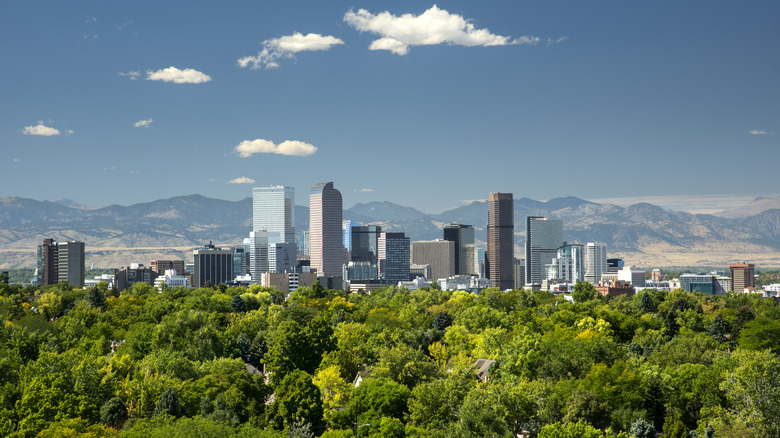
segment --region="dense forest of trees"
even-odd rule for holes
[[[296,290],[288,296],[264,287],[180,289],[169,288],[161,293],[142,283],[120,294],[103,284],[88,290],[75,290],[64,284],[39,288],[0,285],[0,437],[114,436],[379,437],[598,437],[753,437],[780,437],[780,304],[748,295],[711,296],[673,292],[643,291],[632,297],[600,298],[589,284],[578,284],[573,303],[546,292],[485,290],[479,295],[428,288],[411,292],[390,286],[369,295],[327,290],[317,285]],[[495,360],[487,375],[478,376],[473,364],[479,359]]]

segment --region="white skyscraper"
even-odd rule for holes
[[[253,231],[264,230],[268,231],[268,244],[283,243],[295,243],[294,215],[295,201],[295,195],[294,188],[283,186],[272,186],[268,187],[253,187]]]
[[[586,243],[586,251],[585,260],[586,264],[585,281],[589,282],[596,285],[601,281],[602,274],[607,272],[607,248],[605,243],[593,242]]]
[[[563,245],[562,236],[562,221],[549,219],[544,217],[528,216],[526,219],[525,270],[526,284],[541,283],[547,275],[544,267],[557,257],[557,249]]]

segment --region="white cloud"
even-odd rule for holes
[[[351,10],[346,13],[343,20],[356,29],[362,32],[371,32],[382,37],[370,43],[369,50],[387,50],[399,55],[407,54],[410,46],[431,45],[446,43],[465,46],[500,46],[514,44],[537,44],[541,38],[530,36],[523,36],[514,40],[510,37],[493,34],[488,29],[478,29],[468,20],[459,15],[451,13],[434,5],[420,15],[406,14],[399,16],[392,15],[389,11],[373,14],[363,8],[355,12]]]
[[[211,81],[211,77],[203,73],[196,70],[187,68],[182,70],[172,66],[167,68],[155,71],[147,70],[145,79],[148,80],[171,82],[179,84],[187,83],[196,84],[203,83]]]
[[[89,16],[91,17],[87,17],[87,20],[86,18],[85,23],[92,23],[97,22],[97,18],[94,16]]]
[[[60,135],[61,133],[58,129],[45,126],[42,122],[38,122],[38,125],[32,126],[25,126],[23,133],[26,135],[47,136],[51,136]]]
[[[148,128],[153,121],[153,120],[154,119],[150,118],[148,119],[140,120],[134,123],[133,126],[137,128],[140,127]]]
[[[140,75],[141,74],[140,71],[130,71],[126,73],[119,72],[117,75],[130,77],[131,80],[136,80]]]
[[[548,38],[546,41],[546,45],[550,45],[557,44],[564,42],[568,40],[568,38],[567,36],[563,36],[556,39],[552,39]]]
[[[69,130],[65,131],[65,133],[66,136],[74,134],[76,132],[73,130]]]
[[[262,139],[250,140],[242,141],[233,151],[243,158],[249,157],[258,153],[268,153],[292,156],[308,156],[314,154],[319,148],[304,142],[292,140],[288,140],[276,145],[271,141]]]
[[[247,56],[237,60],[238,65],[243,68],[251,65],[251,69],[258,69],[262,67],[268,68],[275,68],[279,66],[277,61],[281,58],[293,58],[296,53],[304,51],[322,51],[327,50],[336,45],[345,44],[342,40],[333,36],[310,33],[306,35],[297,32],[292,33],[294,34],[266,40],[262,42],[263,48],[256,56]]]
[[[481,199],[477,199],[463,200],[459,201],[466,204],[471,204],[475,202],[487,202],[487,200],[486,198],[482,198]]]
[[[116,170],[116,166],[111,166],[113,167],[106,167],[102,169],[105,171],[111,171]]]
[[[23,161],[19,158],[15,158],[11,161],[16,162],[18,162],[16,163]]]
[[[353,191],[358,192],[374,192],[375,190],[371,188],[364,188],[362,189],[356,189]]]
[[[255,183],[255,180],[247,177],[242,176],[228,181],[229,184],[251,184]]]
[[[768,135],[769,133],[769,132],[762,130],[751,130],[747,132],[752,135]]]

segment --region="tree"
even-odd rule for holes
[[[433,324],[436,329],[443,331],[452,324],[454,319],[449,313],[445,311],[440,311],[442,312],[437,313],[434,319]]]
[[[240,295],[235,295],[230,302],[230,306],[234,313],[245,313],[247,310],[247,306],[245,302]]]
[[[178,395],[174,390],[169,388],[163,392],[159,400],[156,405],[154,413],[155,416],[166,414],[175,417],[181,417],[184,413],[179,401]]]
[[[267,408],[266,417],[269,425],[278,430],[289,428],[298,421],[311,424],[314,430],[320,430],[324,427],[323,416],[323,410],[320,391],[314,384],[310,375],[302,370],[294,370],[286,375],[275,388],[275,401]]]
[[[595,287],[589,282],[582,281],[578,281],[575,285],[574,291],[571,295],[576,303],[580,303],[588,301],[593,299],[597,294]]]
[[[631,426],[629,431],[630,435],[636,438],[656,438],[657,433],[654,427],[646,421],[641,418],[633,422]]]
[[[641,295],[640,305],[640,309],[645,313],[651,313],[655,312],[657,308],[655,303],[649,291],[644,291]]]
[[[576,423],[569,423],[563,424],[559,422],[552,424],[545,425],[540,431],[537,438],[603,438],[604,436],[601,431],[600,431],[581,420]]]
[[[722,344],[728,341],[726,334],[728,330],[727,328],[725,319],[721,313],[718,313],[712,321],[707,330],[707,333],[715,339],[718,343]]]
[[[128,415],[127,407],[122,399],[118,397],[113,397],[106,402],[100,409],[100,421],[105,424],[116,427],[118,425],[126,419]]]
[[[745,324],[740,331],[739,342],[739,347],[750,350],[764,350],[768,349],[776,354],[780,354],[780,321],[773,320],[763,316],[759,317]]]
[[[732,371],[725,374],[725,378],[721,385],[733,407],[732,414],[759,434],[776,437],[780,435],[780,359],[768,351],[751,351],[739,350],[732,356],[737,360],[738,366]]]
[[[95,287],[91,287],[88,291],[86,297],[85,297],[90,306],[94,308],[101,308],[105,305],[106,299],[105,295],[99,288]]]

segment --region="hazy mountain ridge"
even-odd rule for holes
[[[174,247],[184,255],[187,249],[212,241],[218,245],[238,245],[251,229],[252,198],[232,202],[195,195],[188,195],[127,206],[115,205],[91,210],[65,206],[59,203],[21,198],[0,198],[0,267],[35,266],[34,248],[49,236],[59,240],[82,240],[87,242],[88,260],[98,265],[104,260],[116,261],[116,254],[110,255],[112,249],[126,252],[129,258],[133,253],[166,252]],[[525,216],[534,215],[564,220],[564,240],[572,242],[598,241],[607,243],[610,253],[650,261],[667,259],[671,251],[687,251],[702,255],[701,260],[724,260],[728,257],[739,259],[743,250],[766,255],[765,263],[780,262],[780,209],[768,210],[746,218],[727,218],[670,211],[648,203],[641,203],[626,207],[609,204],[599,204],[572,197],[563,197],[544,202],[525,198],[515,199],[515,230],[518,253],[524,242]],[[374,202],[358,204],[345,211],[343,217],[365,224],[381,225],[385,231],[404,231],[413,241],[441,238],[441,227],[447,223],[473,224],[478,243],[486,241],[487,201],[476,201],[436,215],[427,215],[415,209],[388,202]],[[295,206],[295,231],[308,229],[308,207]],[[149,262],[143,258],[134,262]]]

